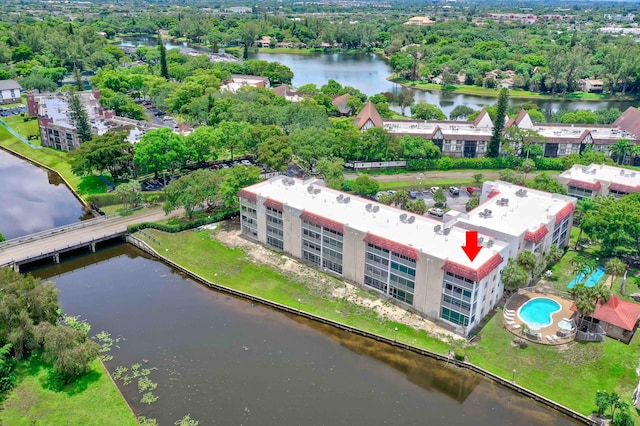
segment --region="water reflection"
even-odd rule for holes
[[[0,230],[7,239],[13,238],[80,221],[83,216],[82,205],[56,175],[41,169],[0,149],[0,178],[1,186],[0,193],[3,206],[0,210]]]
[[[467,371],[452,368],[427,358],[320,324],[284,314],[212,291],[191,281],[127,245],[119,245],[37,271],[39,276],[52,278],[61,290],[61,302],[65,311],[73,315],[81,315],[91,323],[94,331],[107,330],[115,337],[125,337],[108,368],[147,360],[146,366],[159,368],[151,376],[159,385],[155,392],[160,399],[151,406],[140,404],[135,384],[122,389],[136,413],[155,418],[162,424],[170,424],[188,412],[202,423],[271,425],[294,424],[436,424],[459,425],[573,424],[570,420],[529,400],[491,383]]]

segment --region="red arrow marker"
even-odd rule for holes
[[[461,247],[472,262],[476,257],[482,248],[483,247],[478,245],[478,231],[466,231],[466,245]]]

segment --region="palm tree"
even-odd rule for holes
[[[623,139],[619,139],[621,140],[617,140],[616,144],[612,145],[610,149],[611,149],[611,154],[616,156],[617,161],[618,165],[623,163],[626,156],[631,150],[631,144],[629,140]]]
[[[578,245],[580,241],[583,230],[582,224],[585,217],[589,212],[597,209],[597,205],[595,201],[591,198],[584,198],[579,200],[576,206],[576,213],[574,219],[578,220],[580,225],[579,234],[576,241],[575,250],[578,250]]]
[[[616,277],[622,276],[627,268],[626,264],[617,258],[613,258],[606,262],[605,267],[606,271],[612,278],[612,286],[615,281]],[[621,285],[620,289],[620,293],[623,294],[623,288]]]
[[[579,327],[583,324],[585,317],[590,316],[595,312],[596,307],[596,303],[594,299],[586,298],[583,297],[575,301],[577,310],[580,315],[580,322]]]
[[[604,304],[609,300],[612,294],[610,288],[602,283],[600,283],[595,286],[588,289],[587,295],[597,302]]]

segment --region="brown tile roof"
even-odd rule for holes
[[[304,210],[300,216],[301,219],[306,221],[340,233],[344,235],[344,224],[314,213]]]
[[[362,129],[362,128],[368,120],[371,120],[376,127],[382,127],[384,123],[382,118],[375,107],[375,105],[370,101],[365,104],[365,105],[355,119],[355,124],[358,129]]]
[[[347,102],[350,96],[348,93],[346,93],[333,99],[332,103],[338,110],[341,114],[348,114],[351,112],[351,108],[347,106]]]
[[[366,242],[391,251],[408,257],[417,261],[418,259],[418,249],[372,234],[368,232],[364,240]]]
[[[515,120],[515,124],[519,125],[525,117],[527,117],[528,114],[526,110],[522,109],[521,109],[518,115]]]
[[[640,304],[633,303],[616,297],[615,295],[611,295],[608,301],[604,304],[598,301],[595,311],[592,316],[594,318],[622,328],[629,331],[633,330],[640,316]]]
[[[609,187],[609,191],[614,190],[620,192],[631,193],[636,192],[640,192],[640,185],[633,186],[629,185],[625,185],[620,183],[615,183],[614,181]]]
[[[283,84],[273,89],[273,91],[276,95],[284,97],[287,96],[293,96],[298,95],[298,93],[286,84]]]
[[[629,107],[613,124],[613,125],[634,135],[637,140],[640,136],[640,110],[634,107]]]
[[[497,252],[483,264],[476,269],[448,260],[447,259],[441,269],[459,275],[477,282],[482,280],[485,277],[493,270],[500,265],[503,259]]]
[[[482,109],[478,116],[476,118],[473,122],[473,123],[476,127],[484,117],[484,116],[489,114],[487,112],[485,109]]]

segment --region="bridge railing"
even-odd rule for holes
[[[62,226],[38,232],[8,240],[0,243],[0,252],[11,247],[40,238],[68,231],[90,227],[109,220],[113,218],[122,217],[118,213],[110,215],[97,217],[97,218],[87,220],[72,224]]]

